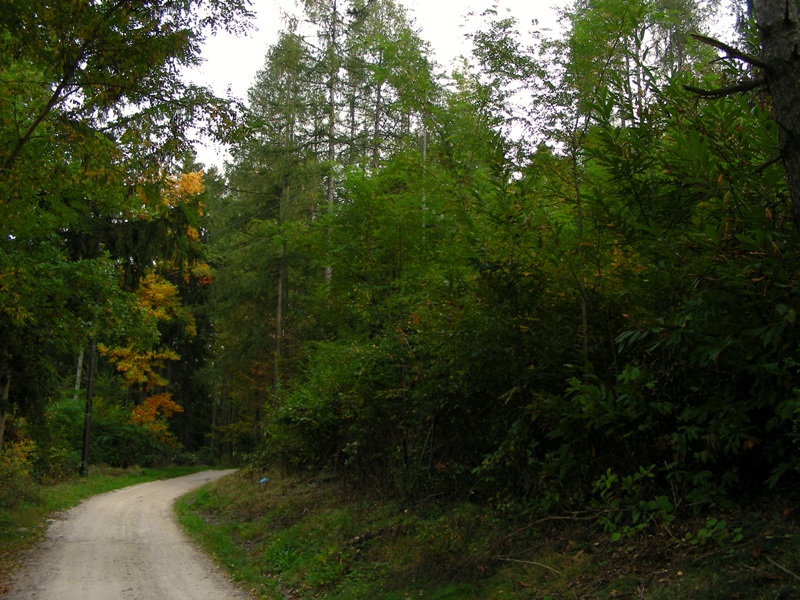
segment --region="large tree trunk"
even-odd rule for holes
[[[800,232],[800,24],[797,0],[753,0],[753,7],[761,39],[763,60],[767,64],[766,77],[773,103],[775,117],[779,125],[780,134],[781,156],[787,175],[792,206],[792,212],[796,229]]]

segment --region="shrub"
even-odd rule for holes
[[[31,476],[32,466],[31,458],[36,449],[35,443],[27,437],[17,441],[7,442],[0,451],[0,509],[15,509],[24,501],[34,501],[38,496],[38,487]]]

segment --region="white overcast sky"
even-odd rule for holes
[[[227,96],[229,90],[234,97],[245,98],[258,70],[262,67],[267,49],[276,41],[278,32],[284,27],[280,16],[284,12],[298,13],[299,9],[295,0],[253,0],[252,10],[256,13],[255,28],[245,39],[223,34],[209,39],[203,49],[204,64],[187,75],[193,82],[211,87],[217,95]],[[430,42],[437,62],[447,68],[459,55],[469,54],[470,47],[463,36],[476,28],[477,22],[468,23],[466,15],[471,12],[479,15],[492,5],[492,0],[398,0],[409,12],[422,39]],[[539,28],[556,28],[556,10],[567,5],[568,0],[500,0],[499,7],[502,17],[507,9],[518,21],[523,32],[529,31],[532,19],[538,19]],[[223,149],[208,146],[197,148],[199,161],[207,165],[214,164],[221,165]]]

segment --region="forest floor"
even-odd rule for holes
[[[430,503],[412,506],[362,496],[326,477],[302,478],[270,473],[243,472],[185,496],[178,504],[179,518],[194,537],[229,570],[232,578],[263,599],[349,598],[426,599],[687,598],[800,598],[800,507],[796,491],[750,499],[747,505],[712,510],[700,515],[676,516],[670,523],[654,523],[616,539],[599,524],[602,514],[540,515],[523,520],[470,503]]]

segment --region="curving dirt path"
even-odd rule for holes
[[[208,557],[195,548],[179,528],[172,509],[174,501],[183,494],[234,471],[206,471],[179,478],[142,484],[94,497],[65,513],[48,528],[46,539],[14,578],[10,592],[3,600],[209,600],[244,599],[250,596],[236,589]]]

